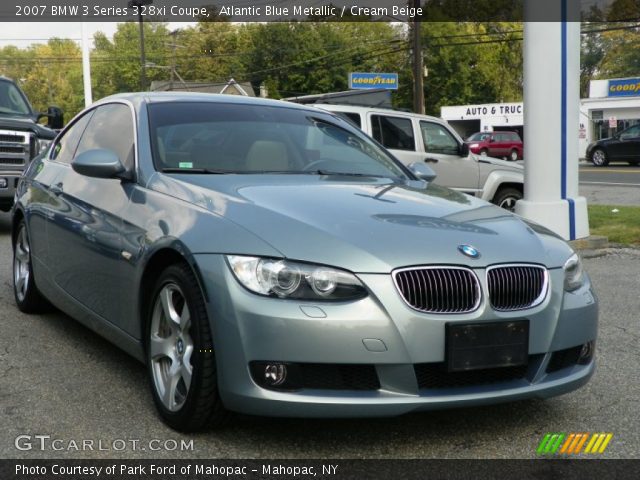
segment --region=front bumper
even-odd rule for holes
[[[402,300],[388,274],[371,274],[357,275],[371,292],[367,298],[353,302],[328,304],[266,298],[248,292],[235,280],[221,255],[196,255],[206,292],[218,368],[220,393],[226,408],[246,413],[275,416],[313,417],[353,417],[397,415],[414,411],[449,408],[496,403],[531,398],[545,398],[575,390],[587,382],[595,370],[594,360],[584,366],[576,364],[547,373],[552,353],[595,341],[597,329],[597,302],[589,283],[576,292],[568,294],[563,291],[564,276],[562,270],[549,270],[550,288],[545,302],[532,309],[518,312],[495,312],[484,300],[477,311],[462,315],[429,315],[412,310]],[[524,377],[494,383],[438,388],[420,388],[416,365],[442,363],[445,358],[445,323],[491,322],[525,318],[530,322],[529,348],[530,360]],[[366,391],[346,390],[303,389],[292,392],[276,391],[260,387],[251,377],[248,364],[253,361],[265,361],[320,364],[374,365],[380,385],[379,389]],[[371,351],[363,340],[381,340],[387,348],[383,351]]]
[[[19,180],[21,176],[22,172],[8,171],[0,171],[0,179],[5,179],[7,184],[4,188],[0,186],[0,206],[5,205],[12,205],[14,200],[15,194]]]

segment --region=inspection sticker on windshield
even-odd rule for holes
[[[188,169],[193,168],[193,163],[191,162],[180,162],[179,164],[179,168],[183,168]]]

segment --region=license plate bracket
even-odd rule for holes
[[[460,371],[466,371],[526,365],[528,360],[529,326],[529,319],[486,323],[458,324],[446,323],[446,346],[447,368],[449,372]]]

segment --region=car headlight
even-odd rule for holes
[[[365,288],[355,275],[345,271],[325,266],[293,262],[287,260],[233,255],[228,255],[226,258],[235,277],[244,287],[257,294],[282,298],[306,300],[351,300],[361,298],[367,295]]]
[[[477,143],[472,143],[471,145],[470,143],[470,148],[475,148],[479,147],[479,144]]]
[[[48,149],[52,142],[52,140],[40,139],[38,141],[38,150],[37,155],[41,154],[47,150],[49,150]]]
[[[563,267],[565,275],[564,289],[569,292],[574,291],[581,287],[584,283],[584,272],[581,261],[578,255],[574,253],[565,263]]]

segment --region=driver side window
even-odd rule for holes
[[[420,121],[420,127],[426,152],[431,153],[436,153],[452,155],[457,155],[459,152],[459,146],[457,141],[445,127],[439,124],[425,121]]]

